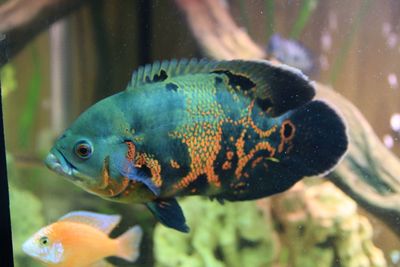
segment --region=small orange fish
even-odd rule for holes
[[[80,211],[76,211],[67,214],[62,217],[56,222],[41,229],[23,244],[22,250],[29,255],[45,263],[47,266],[68,267],[109,266],[103,258],[113,256],[119,257],[131,262],[136,261],[139,256],[139,247],[142,236],[142,229],[138,226],[134,226],[119,237],[114,240],[107,235],[114,229],[121,219],[120,215],[106,215],[92,212]]]

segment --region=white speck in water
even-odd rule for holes
[[[392,130],[396,131],[396,132],[400,131],[400,114],[398,113],[396,113],[392,115],[390,121],[391,126]]]
[[[387,38],[387,44],[389,48],[395,48],[398,42],[398,38],[397,34],[393,33],[390,33]]]
[[[394,145],[394,140],[392,136],[388,134],[386,134],[385,136],[384,134],[383,141],[384,145],[388,148],[391,149]]]
[[[329,67],[329,63],[327,58],[326,55],[321,54],[319,57],[319,61],[321,69],[323,70],[327,70]]]
[[[393,264],[395,264],[400,263],[400,252],[399,250],[395,250],[391,252],[390,255],[391,260]]]
[[[338,26],[337,20],[337,16],[336,13],[335,13],[331,11],[329,14],[329,28],[334,31],[336,31]]]
[[[399,86],[397,76],[395,73],[390,73],[387,78],[389,84],[392,89],[397,89]]]
[[[325,52],[330,50],[332,45],[332,39],[331,35],[329,31],[324,31],[321,36],[321,46],[323,51],[325,51]]]
[[[384,22],[382,25],[382,33],[384,36],[388,36],[392,29],[391,28],[391,24],[388,22]]]

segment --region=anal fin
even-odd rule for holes
[[[186,225],[186,221],[182,210],[175,198],[168,199],[158,199],[152,202],[145,203],[156,218],[163,224],[168,227],[178,230],[178,231],[187,233],[191,229]]]

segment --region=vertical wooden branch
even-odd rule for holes
[[[176,1],[185,13],[190,26],[191,26],[194,34],[205,53],[211,57],[217,59],[232,59],[237,58],[237,55],[244,59],[248,59],[265,58],[265,52],[259,46],[254,43],[244,29],[240,29],[235,23],[228,12],[227,6],[221,6],[222,1],[208,0],[201,1],[197,0],[178,0]]]

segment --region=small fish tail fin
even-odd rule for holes
[[[139,256],[141,254],[140,253],[139,249],[142,238],[143,232],[140,226],[136,225],[128,230],[123,234],[121,236],[117,238],[117,240],[119,244],[116,256],[124,259],[130,262],[135,262]]]
[[[282,116],[282,124],[280,128],[281,141],[277,151],[280,152],[282,162],[294,172],[303,176],[320,175],[324,175],[337,165],[346,152],[348,145],[348,137],[346,131],[346,126],[342,118],[331,106],[324,102],[319,100],[310,102],[287,115]]]

